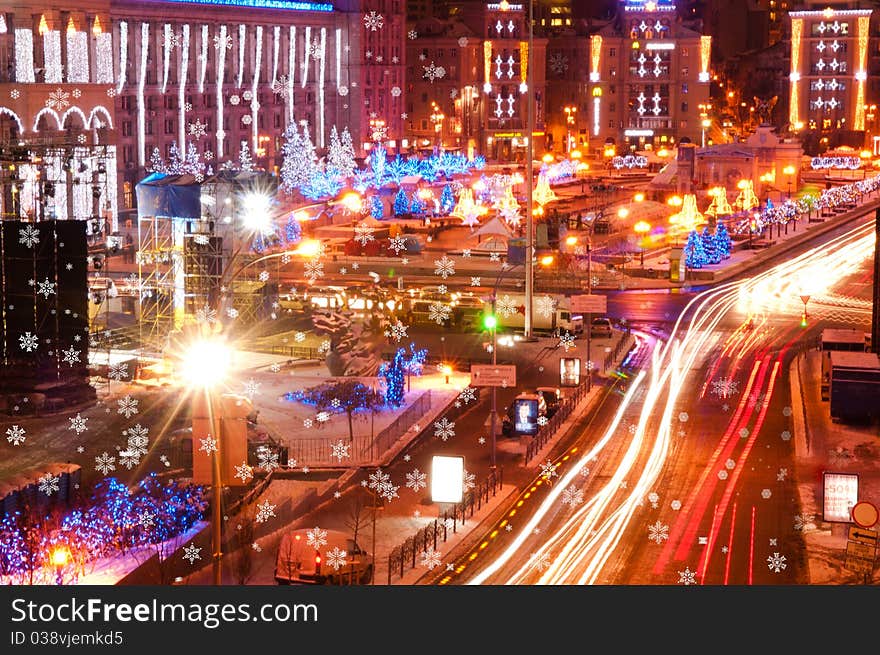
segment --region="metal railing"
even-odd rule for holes
[[[503,484],[503,469],[490,470],[489,476],[473,489],[467,491],[462,502],[454,505],[449,509],[444,511],[439,517],[424,527],[391,551],[388,558],[387,584],[391,584],[393,574],[402,578],[407,570],[415,568],[419,562],[417,558],[422,553],[437,549],[438,544],[445,543],[451,534],[456,534],[459,527],[494,496]]]

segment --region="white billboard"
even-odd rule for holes
[[[852,522],[851,514],[853,506],[858,502],[858,495],[859,479],[857,474],[823,472],[823,520],[829,522],[842,522],[847,523]]]

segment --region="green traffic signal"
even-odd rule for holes
[[[497,317],[492,314],[488,314],[483,316],[483,325],[485,329],[490,330],[495,330],[497,326]]]

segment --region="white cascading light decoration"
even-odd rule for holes
[[[96,83],[101,84],[113,84],[112,38],[112,34],[108,32],[102,32],[96,35]]]
[[[319,69],[318,92],[318,111],[319,131],[318,135],[319,147],[325,147],[325,119],[324,102],[325,72],[326,50],[326,28],[322,27],[320,31],[320,52]]]
[[[122,20],[119,25],[120,43],[119,71],[118,75],[116,93],[120,94],[123,89],[126,82],[127,72],[128,42],[128,23]]]
[[[225,137],[225,132],[223,128],[223,91],[226,51],[226,48],[221,46],[217,50],[216,88],[217,100],[217,126],[216,137],[217,141],[216,156],[219,160],[224,154],[223,141]],[[227,29],[226,25],[220,25],[219,43],[224,44],[227,38]]]
[[[163,72],[162,93],[165,94],[167,85],[170,63],[171,51],[173,47],[173,41],[174,37],[171,24],[165,23],[163,29]]]
[[[301,87],[305,88],[307,82],[308,72],[308,67],[310,55],[311,33],[311,27],[307,26],[305,27],[304,50],[304,58],[302,66],[302,72]]]
[[[288,78],[287,82],[288,88],[288,101],[287,105],[288,113],[288,121],[292,121],[294,116],[294,90],[296,66],[296,26],[290,26],[288,62]]]
[[[89,219],[93,214],[93,207],[92,184],[94,165],[88,148],[76,147],[73,153],[73,219]],[[79,169],[84,165],[86,170],[80,174]]]
[[[200,93],[204,93],[204,86],[206,74],[208,58],[208,25],[202,25],[201,28],[200,54],[199,59],[200,67],[198,88]]]
[[[179,140],[179,144],[186,144],[185,88],[187,83],[189,64],[190,25],[185,23],[182,27],[181,41],[180,45],[181,49],[181,56],[179,70],[178,106]]]
[[[111,232],[117,232],[119,227],[118,220],[118,200],[116,191],[117,187],[117,165],[116,146],[112,145],[105,146],[106,158],[106,173],[107,181],[101,197],[102,204],[109,201],[111,217]],[[106,190],[111,190],[107,194]]]
[[[335,46],[336,68],[335,77],[337,92],[341,84],[341,47],[342,32],[341,28],[336,28],[335,33]]]
[[[259,79],[262,61],[263,43],[263,26],[256,26],[256,49],[252,88],[252,92],[253,96],[250,104],[252,120],[251,119],[252,137],[252,152],[255,152],[258,147],[258,111],[260,107],[258,99],[258,89]]]
[[[246,41],[247,29],[244,24],[240,24],[238,30],[238,74],[236,86],[237,88],[241,88],[243,83],[244,69],[244,57]]]
[[[76,31],[69,31],[66,33],[67,49],[67,79],[68,83],[89,83],[88,41],[87,32]]]
[[[55,190],[54,202],[55,218],[58,220],[67,220],[67,188],[66,173],[63,168],[63,160],[61,155],[56,155],[48,158],[47,180],[54,182]]]
[[[271,82],[269,86],[274,89],[277,78],[280,44],[280,26],[273,26],[273,65]]]
[[[16,66],[16,82],[23,83],[35,83],[34,61],[33,34],[30,29],[16,29],[14,33]]]
[[[49,30],[43,35],[44,43],[44,83],[63,83],[61,59],[61,48],[60,31],[56,30]]]
[[[145,151],[146,147],[145,140],[145,105],[144,90],[146,81],[147,65],[149,46],[149,23],[141,23],[140,63],[138,77],[137,109],[138,113],[138,160],[141,167],[145,166],[146,160]]]

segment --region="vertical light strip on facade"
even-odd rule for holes
[[[166,90],[170,65],[170,57],[173,46],[173,38],[172,25],[165,23],[163,29],[163,71],[162,94],[166,94]]]
[[[256,48],[254,69],[252,87],[252,92],[253,96],[250,103],[251,112],[252,144],[252,152],[256,152],[259,145],[258,140],[258,113],[260,106],[258,99],[258,87],[262,61],[262,55],[264,42],[263,33],[263,26],[256,26]]]
[[[492,88],[491,84],[492,42],[488,40],[483,42],[484,83],[483,88],[484,93],[490,93]]]
[[[44,41],[44,83],[63,83],[62,75],[60,31],[56,30],[47,30],[43,37]]]
[[[326,28],[321,26],[320,35],[320,57],[319,68],[318,91],[318,106],[317,111],[319,124],[318,141],[319,147],[325,147],[325,125],[324,96],[325,74],[326,48]]]
[[[600,71],[602,48],[602,37],[598,35],[593,35],[590,42],[591,48],[591,57],[590,80],[592,82],[598,82],[600,79]]]
[[[335,77],[337,91],[341,84],[341,47],[342,32],[341,28],[335,28],[335,52],[336,62]]]
[[[208,25],[201,25],[200,63],[199,84],[198,88],[200,93],[204,93],[204,86],[206,74],[208,57],[207,58],[208,36]]]
[[[869,30],[870,16],[858,16],[857,21],[857,47],[855,79],[856,83],[856,98],[853,125],[855,131],[865,130],[865,87],[867,75],[867,55],[869,39]]]
[[[89,83],[89,76],[88,39],[87,33],[83,31],[68,31],[66,35],[67,47],[67,81],[70,83]]]
[[[238,30],[238,74],[236,87],[240,89],[243,83],[244,69],[244,58],[246,39],[246,32],[247,28],[244,24],[240,24]]]
[[[189,55],[190,31],[190,24],[184,24],[182,28],[181,45],[181,58],[179,72],[178,107],[179,133],[179,141],[183,153],[185,153],[186,136],[185,89],[187,83]]]
[[[307,82],[311,40],[311,26],[305,26],[304,54],[302,68],[301,88],[305,88]]]
[[[526,88],[525,85],[527,78],[527,71],[529,54],[528,43],[524,41],[519,43],[520,53],[520,74],[521,84],[520,88],[521,92],[525,92]]]
[[[138,122],[138,158],[139,166],[144,167],[146,162],[145,151],[146,146],[145,141],[145,106],[144,89],[146,80],[147,64],[149,48],[149,24],[145,22],[141,24],[140,55],[140,64],[138,74],[138,87],[137,100]]]
[[[701,82],[709,82],[710,78],[709,69],[710,69],[711,51],[711,36],[700,36],[700,61],[701,67],[698,79]]]
[[[96,43],[95,49],[96,67],[96,83],[101,84],[113,84],[113,55],[112,34],[107,32],[103,32],[95,35]]]
[[[128,26],[127,22],[123,21],[119,23],[120,44],[119,71],[116,91],[117,95],[121,93],[125,85],[127,77],[128,37]]]
[[[290,26],[289,46],[288,81],[288,122],[293,120],[294,116],[294,89],[296,65],[296,26]]]
[[[14,33],[15,38],[16,78],[16,82],[25,83],[35,83],[33,32],[29,29],[16,29]]]
[[[273,65],[272,76],[270,86],[274,89],[277,78],[280,44],[280,26],[273,26]]]
[[[227,25],[221,25],[219,39],[220,47],[217,48],[216,91],[217,108],[216,115],[217,127],[216,136],[217,141],[216,154],[216,158],[218,159],[224,156],[224,148],[223,141],[225,137],[225,132],[223,128],[223,108],[225,72],[225,60],[227,50],[225,46],[227,38]]]
[[[598,136],[600,132],[601,122],[600,110],[602,91],[601,87],[594,87],[592,91],[593,99],[593,132],[594,136]]]
[[[790,84],[789,117],[790,126],[794,127],[800,122],[799,117],[799,90],[798,86],[800,79],[800,74],[799,70],[802,32],[803,28],[803,19],[799,18],[792,18],[791,25],[791,61]]]

